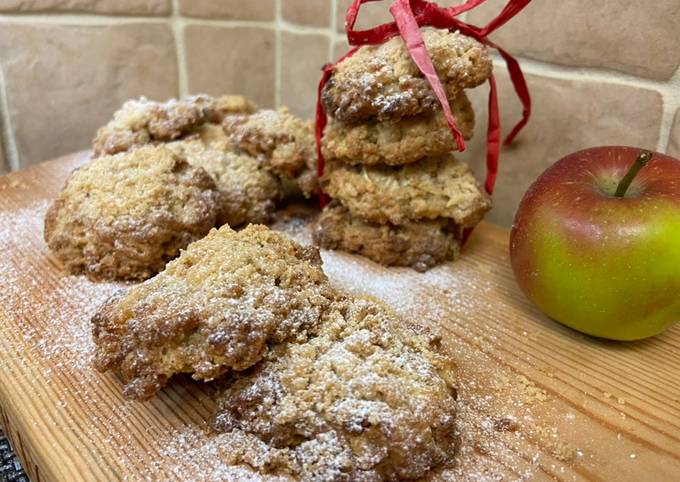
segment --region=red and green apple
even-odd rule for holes
[[[511,232],[510,249],[512,266],[519,285],[528,298],[550,317],[577,330],[594,336],[620,340],[634,340],[656,335],[680,319],[680,161],[666,155],[628,147],[595,147],[568,155],[547,169],[531,186],[520,203]]]

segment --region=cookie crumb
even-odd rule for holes
[[[544,402],[548,400],[548,394],[543,388],[537,387],[533,381],[529,380],[526,376],[522,375],[518,375],[517,379],[525,396],[525,401],[530,404],[538,402]]]
[[[512,417],[506,417],[498,419],[494,423],[494,427],[497,431],[502,432],[514,432],[518,429],[518,425],[516,420]]]

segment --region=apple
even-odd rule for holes
[[[520,203],[511,231],[510,252],[512,267],[519,286],[528,298],[551,318],[586,334],[616,340],[636,340],[656,335],[680,319],[680,161],[666,155],[628,147],[593,147],[568,155],[549,167],[531,186]]]

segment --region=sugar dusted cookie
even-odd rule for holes
[[[441,218],[449,219],[461,227],[471,227],[477,224],[491,207],[491,201],[484,192],[467,165],[458,161],[450,154],[426,159],[416,163],[396,167],[384,166],[349,166],[336,163],[329,163],[323,181],[326,192],[348,209],[353,216],[370,222],[382,224],[389,223],[400,225],[409,221],[430,220]]]
[[[324,275],[318,250],[313,246],[304,247],[263,226],[252,225],[238,232],[224,226],[191,245],[161,273],[147,281],[115,296],[102,307],[92,320],[95,345],[95,366],[99,371],[113,370],[123,379],[126,398],[149,399],[176,373],[190,373],[197,380],[211,380],[231,371],[242,371],[259,362],[266,354],[271,345],[292,341],[301,342],[317,330],[322,315],[335,295]]]
[[[378,165],[401,165],[417,161],[423,158],[443,155],[451,151],[455,146],[455,142],[441,109],[428,113],[405,118],[395,122],[382,122],[370,121],[357,125],[331,120],[324,131],[322,142],[322,151],[326,160],[349,164]],[[451,104],[452,112],[458,128],[466,140],[471,138],[474,130],[474,112],[466,95],[462,92]]]
[[[303,344],[292,343],[279,346],[249,373],[232,378],[225,392],[213,424],[218,431],[252,434],[265,443],[264,451],[254,443],[243,449],[245,457],[261,465],[257,468],[265,474],[273,468],[282,469],[303,480],[348,480],[367,481],[416,479],[427,475],[433,470],[453,465],[455,442],[456,393],[447,360],[433,349],[425,338],[417,335],[383,305],[362,299],[345,299],[335,302],[326,313],[319,334]]]
[[[215,224],[218,211],[218,193],[214,182],[203,169],[193,167],[185,160],[163,146],[145,146],[130,152],[96,158],[73,173],[46,215],[44,236],[49,248],[71,273],[82,273],[96,279],[142,280],[158,272],[188,244],[206,235]]]
[[[416,222],[407,222],[401,225],[371,223],[351,215],[348,210],[336,202],[325,207],[313,226],[313,240],[321,248],[344,251],[359,254],[385,266],[407,266],[419,271],[425,271],[442,262],[456,260],[460,253],[462,229],[449,220],[441,218]]]
[[[373,46],[363,46],[353,55],[337,65],[322,93],[322,102],[327,114],[341,122],[357,123],[372,119],[382,122],[399,120],[404,117],[433,111],[439,104],[429,84],[415,64],[400,37],[396,37],[382,44]],[[488,78],[492,70],[491,60],[485,47],[475,40],[456,32],[451,33],[445,30],[425,30],[423,34],[425,45],[448,98],[453,101],[463,89],[477,87]]]

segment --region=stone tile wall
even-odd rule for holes
[[[320,66],[347,51],[342,28],[347,0],[1,0],[0,9],[0,173],[25,167],[72,151],[87,148],[95,131],[125,99],[141,95],[159,99],[199,92],[245,94],[265,107],[288,105],[299,115],[312,117]],[[534,118],[513,146],[504,149],[492,220],[509,226],[518,201],[533,179],[545,168],[568,152],[594,145],[625,144],[666,151],[680,157],[680,9],[677,0],[659,0],[653,4],[615,0],[579,0],[556,2],[536,0],[496,35],[495,40],[519,58],[528,77],[534,101]],[[487,90],[483,87],[471,93],[479,117],[476,136],[462,156],[483,176]],[[503,127],[510,128],[521,110],[508,83],[502,63],[497,64]],[[389,19],[388,1],[365,4],[357,27],[367,27]],[[505,0],[490,0],[468,16],[467,21],[481,25],[502,8]],[[441,0],[448,6],[459,1]]]

